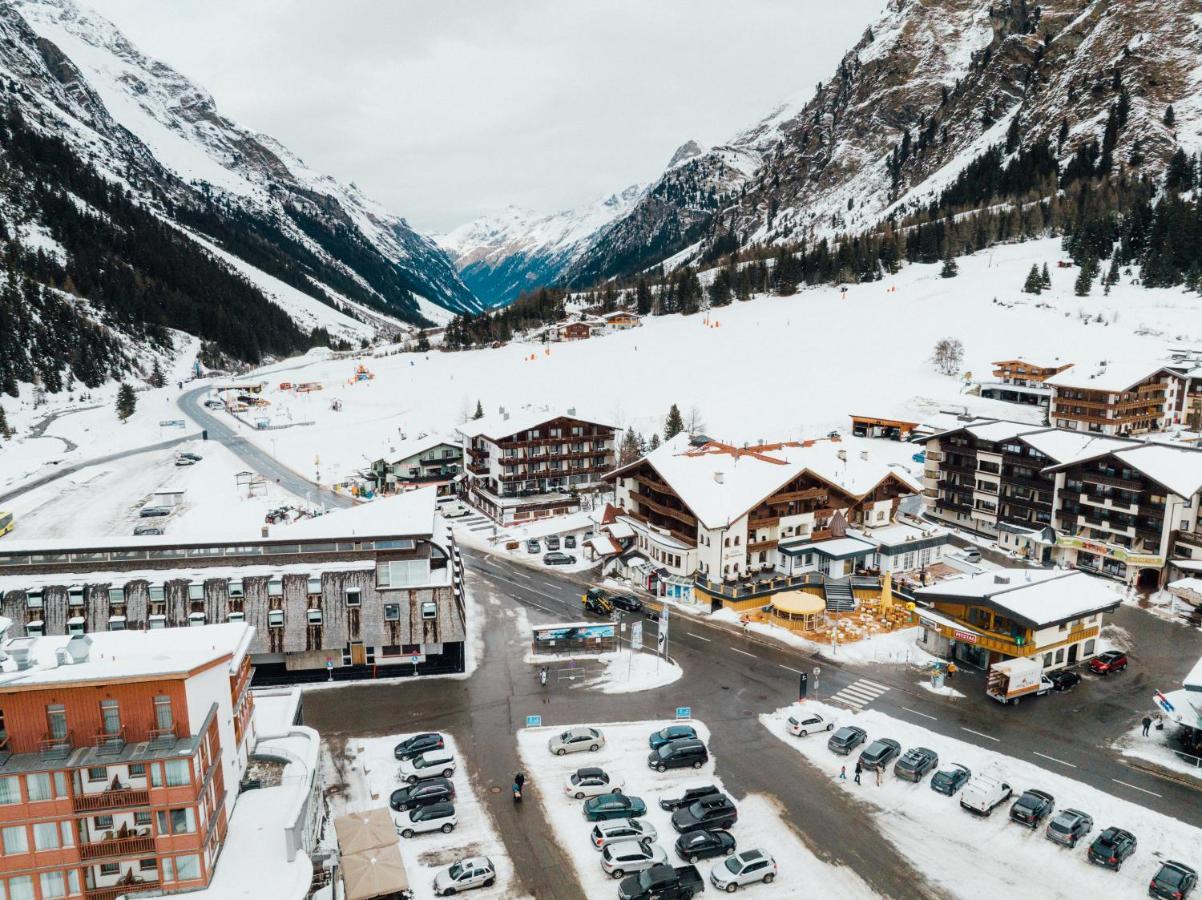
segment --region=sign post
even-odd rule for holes
[[[686,706],[676,707],[675,716],[676,720],[686,720],[691,718],[691,707]]]
[[[803,672],[799,674],[799,702],[806,700],[807,696],[809,674]]]
[[[421,659],[420,655],[415,654],[411,656],[411,662],[413,666],[413,675],[416,676],[419,663],[420,663]]]
[[[819,684],[819,679],[821,672],[821,668],[815,665],[812,671],[813,679],[813,684],[814,698],[817,699]]]
[[[541,715],[526,715],[526,728],[540,727],[542,724],[542,719]]]

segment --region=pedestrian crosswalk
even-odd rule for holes
[[[875,700],[888,691],[889,687],[871,681],[867,679],[858,679],[858,680],[834,693],[830,699],[844,704],[858,710]]]

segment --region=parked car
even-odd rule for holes
[[[689,865],[678,867],[667,865],[657,865],[645,870],[637,875],[628,877],[620,883],[618,893],[619,900],[686,900],[703,891],[704,881],[696,867]]]
[[[560,537],[552,535],[545,538],[545,542],[547,550],[552,551],[560,550]]]
[[[672,815],[672,825],[679,834],[699,829],[719,828],[729,830],[738,819],[737,809],[732,801],[725,794],[717,794],[697,800],[688,806],[677,810]]]
[[[187,459],[193,462],[198,462],[204,458],[197,454],[189,452],[183,452],[176,455],[181,459]]]
[[[930,772],[936,769],[938,765],[938,755],[932,750],[922,747],[915,747],[908,750],[898,758],[893,770],[896,777],[915,782],[919,782]]]
[[[963,558],[968,562],[976,564],[982,562],[982,555],[980,551],[975,549],[967,549],[962,552]]]
[[[196,460],[181,456],[174,459],[174,465],[177,467],[184,467],[196,465]]]
[[[456,765],[454,755],[445,749],[430,750],[408,759],[402,760],[399,767],[398,778],[412,785],[422,779],[437,775],[447,779],[452,776]]]
[[[1093,842],[1088,849],[1087,856],[1090,862],[1117,871],[1121,870],[1122,863],[1136,851],[1137,841],[1132,833],[1112,826],[1105,829]]]
[[[629,595],[614,595],[609,598],[611,602],[614,606],[629,612],[638,613],[642,613],[644,609],[644,605],[640,599]]]
[[[695,801],[723,793],[714,785],[705,785],[686,789],[680,797],[660,799],[659,804],[661,809],[671,812],[690,805]]]
[[[638,818],[646,814],[647,808],[645,803],[640,797],[616,793],[609,793],[587,799],[584,804],[583,813],[586,820],[593,822],[616,819]]]
[[[449,896],[463,891],[481,887],[490,887],[495,883],[496,875],[495,864],[487,857],[480,856],[462,859],[439,871],[435,877],[433,885],[435,896]]]
[[[675,851],[680,858],[692,863],[719,855],[728,856],[736,851],[736,839],[726,830],[717,829],[703,830],[689,831],[680,835],[675,842]]]
[[[1066,808],[1057,813],[1048,824],[1045,830],[1045,837],[1055,842],[1075,849],[1078,842],[1093,830],[1094,824],[1092,817],[1081,811],[1070,808]]]
[[[585,767],[565,776],[565,794],[576,799],[583,799],[607,793],[621,794],[623,780],[619,777],[612,777],[602,769],[597,767]]]
[[[901,750],[900,744],[895,740],[887,738],[876,739],[862,751],[859,757],[859,762],[862,767],[870,770],[885,769],[889,763],[900,754]]]
[[[204,401],[203,405],[207,408],[212,409],[219,410],[224,408],[224,404],[221,400],[210,399]]]
[[[964,809],[981,816],[989,816],[997,806],[1009,800],[1012,795],[1012,787],[1001,779],[987,775],[976,775],[969,783],[961,795],[960,806]]]
[[[408,759],[430,750],[444,749],[445,745],[444,737],[438,733],[419,733],[399,742],[394,748],[394,757],[398,760]]]
[[[566,535],[563,542],[565,549],[576,549],[577,545],[577,538],[573,535]]]
[[[456,794],[453,783],[445,778],[437,777],[418,781],[412,785],[394,790],[390,795],[389,804],[394,811],[405,811],[420,806],[440,802],[454,801]]]
[[[1088,665],[1091,672],[1101,675],[1106,675],[1127,669],[1128,659],[1123,652],[1116,650],[1108,650],[1090,659]]]
[[[472,513],[472,508],[457,497],[449,495],[437,498],[436,503],[436,508],[439,514],[445,518],[452,518],[468,516]]]
[[[655,865],[667,864],[667,854],[659,845],[649,841],[628,840],[612,843],[603,848],[600,859],[602,870],[617,880],[631,873],[640,872]]]
[[[526,549],[529,554],[536,554],[542,551],[539,541],[536,539],[529,539],[526,543]]]
[[[417,834],[438,831],[449,834],[457,826],[457,820],[454,805],[448,801],[414,808],[406,813],[401,813],[397,822],[397,833],[408,840]]]
[[[139,525],[134,528],[133,533],[136,536],[161,535],[165,533],[165,529],[159,526]]]
[[[715,865],[710,872],[710,881],[720,891],[733,892],[741,887],[758,882],[769,884],[775,879],[777,872],[777,863],[765,850],[753,849],[739,852],[726,860]]]
[[[697,739],[681,739],[663,745],[649,753],[648,766],[661,773],[673,768],[691,767],[695,769],[701,768],[708,760],[708,752],[703,742]]]
[[[1054,798],[1048,793],[1035,789],[1026,790],[1012,805],[1009,814],[1010,819],[1034,830],[1052,813],[1055,807]]]
[[[649,738],[649,748],[654,750],[663,745],[675,740],[698,737],[695,728],[690,725],[671,725],[652,732]]]
[[[543,560],[544,565],[553,566],[574,564],[577,560],[575,556],[558,551],[544,553]]]
[[[640,840],[656,840],[657,832],[654,825],[640,818],[630,818],[626,819],[614,819],[597,821],[591,832],[591,838],[594,848],[600,850],[610,843],[629,839]]]
[[[163,506],[144,506],[139,512],[140,517],[146,518],[149,517],[160,517],[169,516],[172,512],[171,508]]]
[[[867,731],[857,726],[842,726],[828,740],[827,747],[834,753],[845,756],[849,755],[853,750],[867,739]]]
[[[952,763],[950,767],[936,772],[932,777],[930,784],[931,789],[948,796],[954,795],[971,777],[971,770],[967,767],[957,763]]]
[[[548,743],[548,748],[551,753],[558,756],[562,756],[568,753],[587,751],[595,752],[605,745],[605,737],[599,729],[587,727],[572,728],[552,737]]]
[[[799,712],[788,717],[787,727],[790,734],[795,736],[804,737],[812,732],[827,731],[833,731],[834,723],[826,720],[819,714],[806,712]]]
[[[1066,669],[1061,669],[1046,674],[1047,680],[1051,682],[1053,690],[1059,692],[1070,690],[1082,681],[1081,676],[1076,672]]]
[[[1198,873],[1192,868],[1182,863],[1174,861],[1165,861],[1149,884],[1148,893],[1151,897],[1169,898],[1169,900],[1184,900],[1194,889],[1198,882]]]

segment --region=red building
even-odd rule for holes
[[[246,763],[251,711],[249,645],[253,630],[240,622],[186,629],[16,638],[5,643],[0,683],[0,896],[10,900],[53,900],[58,897],[103,900],[146,891],[170,892],[207,886],[222,849],[230,813]]]

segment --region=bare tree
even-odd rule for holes
[[[964,349],[960,339],[948,337],[939,340],[935,345],[931,361],[943,375],[954,376],[959,372],[964,356]]]
[[[685,430],[691,435],[696,435],[703,432],[706,428],[701,411],[696,405],[690,407],[684,422]]]

